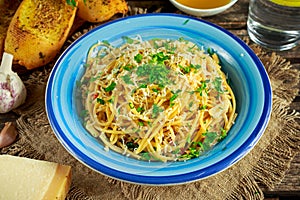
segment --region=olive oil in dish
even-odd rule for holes
[[[229,0],[216,0],[218,1],[210,0],[175,0],[178,2],[186,6],[198,9],[210,9],[215,8],[226,5],[227,4],[231,1]]]

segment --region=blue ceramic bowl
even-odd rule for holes
[[[246,44],[229,32],[211,23],[187,16],[171,14],[146,14],[120,19],[103,25],[88,32],[73,43],[69,47],[60,57],[55,65],[49,78],[46,93],[46,110],[52,128],[57,138],[70,154],[87,166],[96,171],[113,178],[137,184],[164,185],[180,184],[190,182],[208,177],[228,168],[247,154],[256,144],[262,135],[267,125],[270,116],[272,104],[272,96],[270,82],[264,67],[258,58]],[[115,46],[121,45],[123,36],[133,37],[140,34],[144,40],[153,38],[176,39],[183,37],[205,48],[213,48],[220,57],[223,71],[228,74],[237,100],[237,110],[238,116],[233,127],[229,132],[227,137],[206,154],[198,158],[182,162],[147,162],[124,156],[113,151],[105,151],[103,145],[86,131],[82,124],[82,120],[78,111],[77,90],[76,83],[82,76],[85,70],[84,64],[89,48],[99,40],[106,40]]]

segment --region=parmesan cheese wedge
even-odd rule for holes
[[[71,182],[71,168],[72,167],[51,162],[32,159],[21,157],[6,155],[0,155],[0,178],[1,182],[0,187],[0,200],[43,200],[61,200],[65,199],[69,189]]]

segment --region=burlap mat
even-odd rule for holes
[[[6,148],[0,149],[0,154],[7,154],[45,160],[71,165],[73,174],[71,188],[66,199],[93,199],[98,200],[109,199],[113,200],[130,199],[205,199],[263,199],[263,193],[257,184],[263,184],[271,189],[282,180],[286,171],[289,169],[289,164],[297,152],[300,152],[300,137],[299,133],[300,127],[299,123],[300,113],[290,110],[289,106],[299,91],[298,84],[300,72],[292,68],[288,61],[274,53],[268,54],[256,45],[249,45],[262,61],[265,66],[271,81],[273,92],[273,108],[271,118],[267,128],[261,139],[251,152],[232,167],[216,175],[206,179],[187,184],[174,186],[162,186],[158,187],[154,186],[136,185],[115,180],[106,177],[90,169],[79,162],[70,155],[62,146],[56,138],[50,126],[46,115],[44,103],[45,88],[50,71],[53,64],[32,72],[27,80],[23,80],[28,90],[28,97],[26,103],[14,111],[21,116],[17,119],[17,128],[19,132],[18,140],[12,145]],[[81,35],[84,31],[74,34],[73,39]]]

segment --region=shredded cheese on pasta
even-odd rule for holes
[[[84,117],[86,129],[95,137],[100,138],[106,149],[110,149],[128,156],[143,160],[170,161],[185,160],[197,157],[224,138],[234,122],[236,105],[234,95],[219,64],[218,56],[214,53],[210,55],[193,43],[182,38],[177,40],[155,39],[144,42],[141,37],[133,38],[124,37],[125,44],[117,48],[110,45],[107,41],[99,42],[91,47],[86,63],[87,69],[81,81],[81,86],[83,103],[88,114]]]

